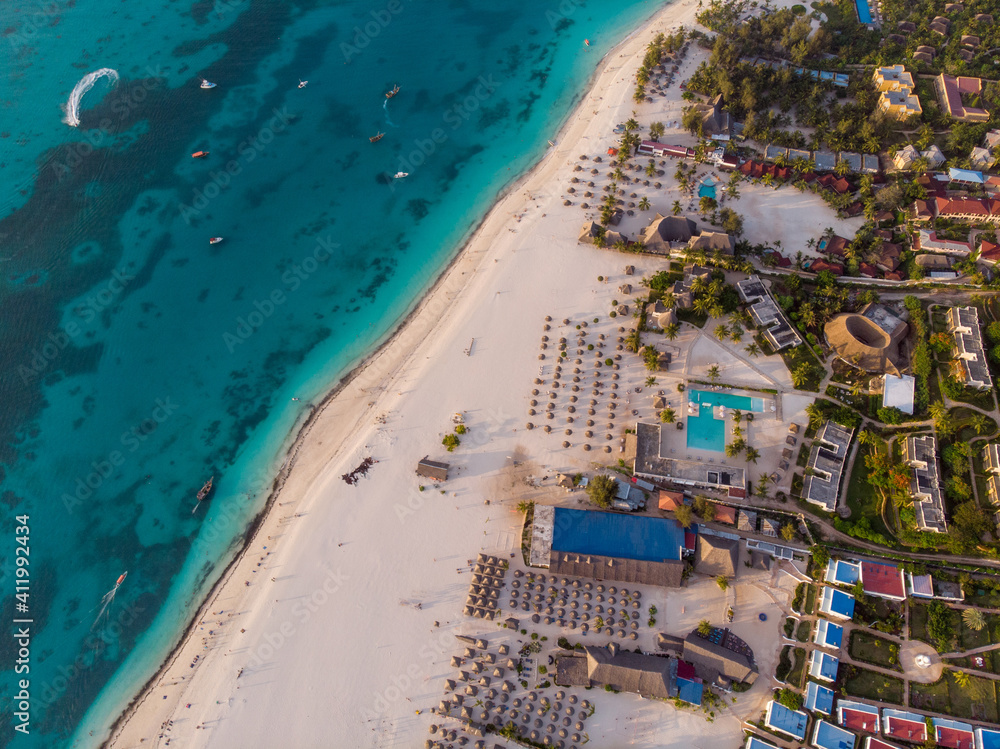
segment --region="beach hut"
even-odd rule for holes
[[[426,456],[418,462],[416,473],[419,476],[441,481],[447,480],[448,476],[449,464],[431,460]]]

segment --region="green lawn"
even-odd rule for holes
[[[799,389],[812,392],[818,392],[819,386],[826,373],[825,368],[815,357],[807,343],[799,346],[779,352],[789,372],[793,372],[800,364],[807,363],[811,369],[810,375]]]
[[[909,620],[910,629],[909,636],[910,639],[931,643],[931,639],[927,630],[928,612],[926,605],[916,602],[911,599],[910,603]]]
[[[807,588],[805,602],[805,609],[804,614],[809,615],[814,613],[815,604],[817,592],[816,586],[810,584]]]
[[[910,683],[910,706],[919,709],[925,709],[952,715],[957,718],[978,720],[995,723],[998,721],[998,712],[995,682],[987,678],[969,675],[967,682],[960,684],[955,677],[955,673],[946,671],[944,676],[933,684]]]
[[[904,690],[904,683],[902,679],[884,675],[865,669],[852,666],[848,666],[841,670],[847,675],[843,676],[843,691],[846,695],[899,705],[903,704]]]
[[[884,639],[873,633],[857,629],[851,632],[849,647],[849,653],[854,659],[892,670],[903,671],[898,661],[898,646],[893,642]]]
[[[868,518],[874,531],[891,540],[893,535],[886,526],[879,511],[881,499],[876,489],[867,481],[868,471],[864,461],[866,456],[871,454],[874,448],[883,454],[887,449],[887,443],[879,439],[874,446],[859,444],[848,485],[847,496],[848,507],[851,511],[850,522],[855,523],[862,518]]]
[[[792,666],[791,653],[792,655],[792,645],[786,645],[781,650],[778,664],[775,670],[775,676],[778,681],[786,681]]]
[[[925,709],[946,714],[951,714],[951,703],[948,685],[949,677],[945,676],[932,684],[923,684],[916,682],[910,682],[910,708]]]
[[[799,641],[804,643],[809,641],[812,631],[812,621],[801,621],[798,626],[796,634],[796,637]]]
[[[797,688],[801,688],[807,660],[805,648],[795,648],[794,653],[794,664],[790,672],[786,681],[791,685]]]

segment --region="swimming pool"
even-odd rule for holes
[[[726,432],[726,420],[714,418],[714,406],[724,406],[726,409],[760,413],[764,412],[764,402],[762,398],[754,398],[730,393],[695,390],[688,390],[688,400],[700,403],[698,416],[691,415],[687,416],[687,447],[720,452],[725,452]]]
[[[554,514],[552,542],[552,549],[557,551],[650,561],[680,560],[684,541],[684,529],[674,520],[670,519],[571,509],[557,507]]]
[[[864,24],[870,24],[873,20],[867,0],[855,0],[856,8],[860,22]]]
[[[715,183],[709,178],[707,178],[701,182],[698,192],[699,198],[703,197],[707,197],[715,200],[717,195]]]

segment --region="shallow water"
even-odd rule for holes
[[[0,80],[0,257],[3,271],[0,295],[0,463],[6,531],[13,533],[14,515],[30,515],[31,734],[0,737],[3,745],[48,747],[97,742],[80,725],[99,730],[153,672],[266,497],[290,433],[333,382],[391,329],[460,246],[506,184],[540,157],[605,52],[660,4],[651,0],[532,3],[515,0],[421,4],[260,0],[144,3],[6,0],[0,7],[0,41],[8,63]],[[78,80],[104,66],[118,71],[118,83],[102,77],[81,99],[79,128],[64,124],[62,108]],[[3,615],[14,616],[12,559],[4,556]],[[128,575],[101,620],[100,599],[126,570]],[[195,513],[195,493],[213,475],[215,492]],[[5,670],[0,695],[15,696],[13,673]],[[14,663],[14,643],[3,641],[3,665]],[[219,84],[213,91],[198,88],[202,76]],[[401,92],[389,101],[384,94],[396,83]]]

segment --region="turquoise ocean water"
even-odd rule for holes
[[[4,1],[0,6],[0,438],[4,544],[0,597],[4,622],[30,617],[30,735],[21,735],[5,720],[0,746],[90,746],[170,649],[265,499],[290,437],[316,401],[408,311],[509,182],[540,158],[604,53],[661,4],[655,0],[445,2],[276,0]],[[26,515],[31,532],[28,612],[15,611],[14,518]],[[17,708],[16,641],[0,639],[0,706],[8,716]],[[65,125],[61,106],[84,75],[105,67],[118,71],[117,83],[102,77],[82,99],[79,128]],[[212,475],[217,489],[206,506],[193,513],[196,491]],[[103,612],[101,600],[126,570],[129,574]],[[202,76],[219,84],[213,91],[198,88]],[[384,94],[396,83],[401,92],[389,101]]]

